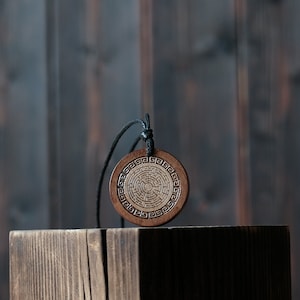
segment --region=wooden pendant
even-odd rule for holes
[[[189,186],[187,174],[181,163],[174,157],[170,154],[161,150],[155,149],[153,156],[147,157],[145,148],[130,153],[120,160],[114,169],[111,176],[109,186],[111,200],[118,213],[125,219],[130,222],[140,226],[156,226],[161,225],[171,220],[179,213],[186,202],[189,190]]]

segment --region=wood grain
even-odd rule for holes
[[[290,287],[289,236],[287,227],[207,227],[173,228],[156,230],[140,229],[139,252],[141,295],[141,299],[167,299],[206,299],[217,300],[221,299],[236,300],[244,299],[249,300],[264,300],[268,299],[291,300]]]
[[[60,111],[60,73],[59,36],[60,29],[58,1],[46,1],[46,31],[47,53],[47,122],[48,126],[47,131],[48,153],[48,166],[47,170],[48,180],[48,193],[50,201],[49,202],[49,227],[53,229],[58,228],[62,228],[63,224],[62,215],[62,204],[61,161],[60,150],[61,152],[60,127],[61,124],[60,119],[61,118]]]
[[[47,186],[47,139],[45,133],[47,126],[46,118],[47,114],[45,58],[45,46],[44,42],[45,30],[42,13],[45,8],[43,2],[31,0],[26,2],[19,3],[19,5],[8,2],[3,6],[3,21],[4,39],[1,53],[2,75],[2,80],[5,84],[1,90],[1,97],[5,103],[5,141],[3,145],[5,152],[6,167],[0,170],[6,177],[6,196],[9,203],[10,217],[10,222],[16,228],[46,228],[48,224],[48,214],[47,207],[48,203]]]
[[[189,201],[182,215],[176,221],[176,225],[193,224],[197,225],[204,224],[235,224],[237,215],[236,204],[237,200],[236,187],[237,183],[236,162],[236,138],[235,119],[236,95],[234,38],[235,32],[231,1],[218,2],[209,0],[201,1],[196,0],[182,1],[152,1],[153,10],[152,14],[153,20],[153,89],[155,136],[158,148],[172,152],[185,166],[190,177],[190,192]]]
[[[284,222],[285,197],[283,197],[284,185],[282,179],[284,175],[284,158],[282,150],[284,147],[285,123],[286,113],[284,107],[287,80],[284,63],[285,51],[283,40],[285,32],[282,25],[282,2],[255,1],[247,1],[247,10],[245,15],[247,30],[247,41],[248,63],[247,67],[248,77],[249,117],[249,145],[251,172],[250,172],[252,207],[252,222],[255,224],[271,224]]]
[[[45,133],[47,124],[46,119],[47,106],[46,99],[46,74],[45,67],[46,63],[45,54],[46,46],[44,42],[45,32],[45,21],[42,14],[45,10],[44,1],[31,0],[23,2],[0,1],[0,110],[0,225],[0,299],[8,299],[8,232],[11,227],[24,229],[33,228],[46,228],[48,224],[48,218],[47,169],[47,139]]]
[[[150,116],[154,116],[153,97],[153,58],[153,19],[152,12],[153,14],[152,1],[150,0],[141,0],[137,2],[139,2],[140,35],[140,58],[141,80],[141,94],[142,110],[144,114],[148,112]],[[152,121],[151,125],[153,129],[155,126]]]
[[[300,299],[300,285],[298,284],[300,276],[300,241],[299,237],[300,223],[300,187],[299,183],[300,173],[300,163],[299,159],[300,147],[300,138],[299,134],[300,122],[299,116],[300,112],[300,55],[299,57],[300,45],[299,32],[300,20],[298,12],[300,9],[300,2],[296,0],[290,0],[285,3],[283,14],[283,23],[284,37],[283,41],[286,51],[284,59],[288,72],[288,87],[287,94],[282,103],[282,112],[284,112],[285,120],[284,143],[283,151],[285,159],[285,189],[284,193],[285,197],[285,215],[291,225],[292,263],[293,289],[293,299]]]
[[[226,300],[291,300],[289,229],[284,226],[260,226],[246,227],[188,227],[107,229],[106,231],[97,229],[81,230],[15,231],[10,233],[10,286],[11,300],[25,299],[68,299],[151,300],[155,299],[168,300],[191,300],[195,299]],[[102,234],[106,240],[101,239]]]
[[[52,9],[47,10],[48,16],[48,21],[47,25],[49,36],[48,42],[49,46],[49,72],[52,72],[48,87],[50,95],[54,96],[48,103],[51,116],[48,123],[49,135],[49,174],[49,187],[55,203],[52,208],[53,227],[68,228],[81,228],[85,218],[85,203],[79,199],[85,199],[85,175],[86,167],[85,163],[86,155],[85,148],[87,135],[86,126],[86,107],[84,81],[85,62],[86,58],[83,43],[83,34],[85,5],[80,1],[53,1],[47,5]]]
[[[7,42],[7,28],[6,24],[7,20],[5,17],[7,12],[4,8],[0,10],[0,211],[1,215],[0,220],[0,267],[1,271],[0,276],[0,298],[7,299],[9,298],[8,287],[9,283],[8,276],[8,254],[7,239],[9,227],[8,216],[9,206],[7,177],[6,170],[8,169],[7,148],[6,142],[7,138],[7,110],[8,84],[7,68],[6,57],[1,53],[5,53]]]
[[[140,289],[139,256],[139,229],[135,228],[127,229],[107,229],[107,255],[108,273],[109,295],[110,300],[128,299],[133,300],[140,300]]]
[[[99,26],[99,51],[95,54],[98,58],[98,62],[100,69],[99,85],[101,90],[98,115],[101,136],[98,140],[99,154],[94,161],[99,166],[98,170],[97,179],[114,138],[124,125],[128,122],[139,117],[143,117],[141,110],[142,106],[141,102],[140,69],[139,58],[140,60],[140,43],[139,10],[138,1],[136,0],[113,2],[109,0],[102,0],[100,6],[100,16],[101,22]],[[120,225],[120,218],[113,208],[109,198],[108,188],[108,174],[106,183],[103,187],[101,217],[101,225],[114,227]],[[117,162],[129,151],[132,144],[139,133],[139,126],[127,132],[125,136],[121,140],[116,149],[107,172],[109,174]]]
[[[105,283],[103,266],[101,238],[99,230],[54,230],[50,231],[29,231],[11,232],[10,237],[10,300],[21,299],[29,300],[40,299],[106,299]]]
[[[184,210],[171,225],[278,223],[290,223],[292,238],[292,266],[294,298],[300,299],[299,279],[300,275],[299,243],[300,213],[299,115],[300,73],[299,4],[298,0],[275,1],[241,0],[202,0],[130,1],[91,0],[85,3],[80,0],[18,1],[0,0],[0,239],[1,299],[8,299],[8,230],[20,228],[82,228],[95,226],[95,203],[97,179],[113,138],[125,122],[143,116],[143,110],[150,111],[157,145],[178,157],[188,171],[191,183],[191,194]],[[103,226],[119,226],[119,218],[111,204],[104,183],[102,216]],[[112,160],[111,167],[128,151],[135,133],[125,137]]]
[[[250,178],[251,174],[250,165],[250,151],[249,126],[250,128],[249,119],[249,84],[248,80],[249,76],[248,71],[248,65],[249,61],[248,52],[248,44],[247,13],[247,0],[235,1],[235,5],[236,41],[237,39],[236,48],[237,70],[237,107],[236,105],[237,119],[238,145],[237,161],[238,173],[238,183],[237,188],[238,192],[238,200],[237,204],[238,208],[238,216],[239,224],[247,225],[251,223],[251,218],[252,214],[251,207],[251,185]]]
[[[299,86],[298,74],[299,70],[299,19],[296,13],[300,7],[297,1],[242,1],[236,0],[237,46],[237,73],[239,85],[238,111],[239,149],[239,185],[241,209],[240,215],[242,220],[254,224],[270,224],[287,223],[291,225],[292,247],[292,264],[293,276],[295,283],[300,275],[299,242],[297,238],[299,225],[299,206],[299,190],[298,186],[299,172],[298,154],[299,150],[299,138],[297,133],[299,108],[298,102]],[[293,284],[293,298],[297,300],[300,296],[299,285]]]

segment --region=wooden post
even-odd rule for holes
[[[246,300],[291,300],[289,230],[284,226],[245,226],[241,227],[200,227],[154,228],[98,229],[74,230],[17,231],[10,232],[10,300],[61,299],[87,299],[132,300],[175,299]]]

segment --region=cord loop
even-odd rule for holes
[[[104,178],[105,173],[113,153],[120,139],[127,130],[132,126],[136,124],[140,124],[144,129],[134,143],[130,150],[130,152],[134,150],[138,143],[140,139],[143,139],[146,145],[146,154],[148,157],[154,155],[154,148],[153,131],[150,127],[150,117],[147,112],[145,115],[145,121],[141,119],[137,119],[130,122],[124,126],[115,138],[113,142],[107,157],[104,163],[104,165],[100,175],[98,186],[97,195],[97,227],[100,228],[100,202],[102,186]]]

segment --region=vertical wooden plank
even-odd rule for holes
[[[7,95],[7,136],[6,143],[9,166],[7,171],[8,196],[10,200],[10,221],[14,228],[42,228],[48,226],[48,217],[47,206],[48,202],[47,191],[47,175],[46,170],[47,166],[46,113],[46,83],[45,60],[45,22],[44,15],[45,7],[43,1],[30,0],[25,2],[7,2],[6,7],[7,40],[5,58],[8,88]]]
[[[85,223],[85,174],[86,170],[85,165],[86,125],[87,116],[86,113],[84,83],[83,80],[85,54],[82,43],[84,34],[83,29],[85,4],[81,1],[51,1],[48,5],[49,12],[48,19],[48,33],[53,32],[49,39],[49,53],[48,58],[49,72],[53,72],[52,79],[49,83],[54,86],[49,86],[49,95],[54,94],[54,102],[49,105],[50,112],[55,115],[49,121],[49,130],[50,135],[49,146],[50,160],[53,164],[49,165],[50,169],[49,174],[55,178],[49,178],[49,185],[58,191],[51,193],[56,203],[53,212],[61,210],[61,214],[58,218],[59,225],[69,228],[76,228],[83,227]],[[52,215],[53,219],[58,217],[56,215]],[[55,220],[51,222],[55,225]]]
[[[9,217],[8,219],[9,206],[7,194],[6,172],[7,168],[6,156],[5,147],[5,141],[6,137],[5,133],[6,125],[4,114],[5,114],[5,104],[2,100],[3,92],[3,80],[2,73],[0,70],[0,135],[0,211],[1,215],[0,220],[0,268],[2,271],[0,275],[0,297],[4,299],[8,299],[8,249],[7,245],[9,225]],[[1,66],[1,61],[0,64],[0,69],[2,69]],[[1,36],[0,38],[0,45],[1,43]]]
[[[86,226],[90,227],[95,226],[96,216],[96,198],[98,174],[99,174],[101,168],[100,161],[104,156],[105,151],[104,142],[106,135],[101,125],[101,116],[102,112],[101,108],[102,98],[102,87],[101,83],[102,73],[102,62],[100,58],[102,49],[101,34],[102,27],[101,12],[101,1],[96,0],[86,3],[84,28],[85,32],[84,46],[86,54],[84,81],[85,89],[85,94],[87,110],[87,133],[86,158],[86,183],[87,185],[85,198],[86,204]]]
[[[299,133],[300,125],[299,119],[300,109],[299,101],[300,93],[300,47],[299,30],[300,22],[299,18],[300,2],[296,0],[288,0],[284,2],[284,42],[287,51],[286,55],[286,59],[288,71],[289,96],[283,106],[283,111],[287,113],[284,134],[284,151],[286,172],[284,180],[285,188],[284,201],[285,199],[285,205],[288,209],[287,218],[290,224],[291,228],[292,261],[293,291],[293,299],[300,299],[300,288],[299,284],[300,276],[300,242],[299,238],[300,234],[300,201],[299,203],[300,193],[299,179],[300,177],[300,159],[299,161],[300,145]]]
[[[170,151],[182,161],[186,168],[190,177],[191,189],[188,203],[183,214],[174,220],[174,224],[234,224],[237,218],[236,205],[237,176],[236,169],[237,138],[236,131],[236,100],[235,37],[233,1],[176,1],[153,1],[153,49],[155,133],[157,146]]]
[[[248,47],[247,8],[247,0],[239,0],[235,2],[236,47],[237,65],[236,69],[237,85],[237,120],[238,142],[238,155],[237,159],[238,163],[238,183],[237,187],[238,191],[238,216],[239,224],[243,224],[246,225],[251,223],[251,192],[250,171],[249,126],[249,98],[248,75]]]
[[[96,192],[96,187],[99,175],[111,145],[116,135],[126,123],[141,116],[140,83],[139,28],[139,8],[137,0],[119,1],[102,0],[97,7],[99,16],[92,16],[92,2],[88,4],[90,13],[87,25],[91,32],[86,36],[89,52],[89,63],[86,67],[86,78],[89,82],[87,87],[88,111],[95,110],[92,117],[88,119],[88,129],[90,133],[87,142],[90,155],[88,159],[89,172],[92,176],[89,187],[89,205],[94,208]],[[113,208],[108,195],[108,178],[113,167],[121,157],[127,154],[138,133],[142,130],[137,127],[128,131],[118,145],[110,163],[103,186],[101,205],[101,220],[102,226],[120,226],[120,218]],[[97,24],[96,29],[93,24]]]
[[[286,117],[286,113],[283,109],[286,98],[286,78],[284,62],[284,53],[282,9],[282,2],[266,1],[248,1],[247,13],[248,43],[248,53],[249,63],[248,67],[249,91],[249,123],[251,178],[252,216],[252,222],[257,223],[273,224],[284,221],[284,210],[285,208],[283,194],[282,175],[284,171],[283,164],[284,122]]]
[[[98,177],[111,144],[118,131],[128,121],[140,115],[139,49],[138,2],[134,0],[128,2],[94,1],[83,2],[79,1],[48,1],[50,7],[48,20],[50,49],[48,60],[53,79],[50,83],[49,94],[54,94],[56,102],[47,104],[54,117],[49,119],[50,153],[50,159],[53,163],[50,167],[50,187],[54,188],[52,197],[59,199],[53,210],[53,214],[61,209],[61,226],[69,227],[95,226],[96,200]],[[112,208],[106,188],[103,192],[103,223],[107,226],[119,224],[119,218]],[[129,134],[117,150],[112,165],[130,149],[131,143],[134,139],[134,134]]]
[[[2,271],[0,275],[0,299],[8,299],[9,295],[8,290],[8,253],[7,240],[9,223],[8,216],[8,201],[7,190],[7,177],[6,170],[8,170],[7,161],[6,141],[7,135],[7,97],[8,89],[7,66],[5,57],[7,40],[6,42],[7,35],[6,16],[6,4],[4,0],[0,2],[1,7],[0,12],[0,215],[1,213],[0,222],[0,268]]]
[[[139,261],[139,229],[135,228],[129,229],[107,229],[107,261],[108,271],[109,299],[112,300],[125,299],[140,300],[140,284]]]
[[[108,1],[90,1],[86,4],[85,15],[85,33],[83,43],[85,51],[85,66],[84,81],[87,115],[86,177],[87,183],[86,195],[87,207],[87,226],[95,226],[96,196],[99,175],[114,138],[125,123],[140,116],[141,105],[140,100],[139,53],[138,1],[132,0],[125,3]],[[128,153],[135,136],[131,133],[127,133],[117,148],[107,172],[103,187],[101,206],[103,224],[120,225],[119,216],[114,212],[108,196],[108,180],[110,171],[119,158]]]
[[[103,267],[103,262],[100,230],[49,230],[47,231],[19,231],[11,232],[10,237],[10,299],[28,299],[33,300],[46,299],[106,299],[105,282]]]
[[[48,129],[47,133],[48,143],[48,178],[49,208],[49,214],[50,218],[49,223],[50,228],[62,228],[62,208],[61,181],[60,132],[60,67],[59,44],[59,34],[60,30],[59,13],[59,8],[57,0],[52,1],[46,1],[46,35],[45,39],[47,44],[46,60],[47,66],[47,115]]]
[[[140,9],[139,13],[140,17],[140,54],[141,76],[141,94],[142,110],[144,113],[148,112],[150,116],[154,116],[153,99],[153,23],[152,25],[153,19],[152,13],[153,15],[152,0],[140,0],[139,3]],[[152,121],[151,128],[156,128]]]

